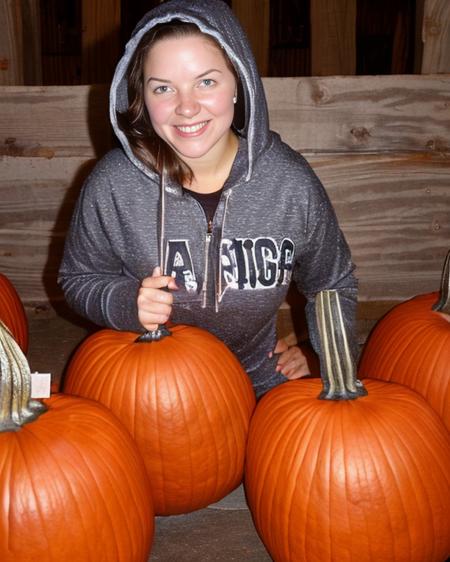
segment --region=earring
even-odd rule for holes
[[[233,96],[233,104],[236,104],[237,100],[237,96],[235,96],[237,95]]]

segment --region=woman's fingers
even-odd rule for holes
[[[156,329],[159,324],[163,324],[169,320],[172,311],[173,297],[171,290],[179,289],[175,281],[171,276],[161,275],[160,267],[156,267],[153,271],[151,276],[144,278],[138,292],[137,302],[138,310],[138,317],[140,322],[146,330],[152,331]]]
[[[298,346],[293,346],[289,347],[285,340],[282,339],[277,342],[273,353],[279,355],[277,364],[276,371],[279,372],[289,379],[293,380],[304,376],[310,374],[310,369],[309,369],[306,357]],[[268,355],[271,356],[272,352]]]

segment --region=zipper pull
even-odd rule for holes
[[[209,219],[207,227],[207,234],[212,234],[212,219]]]

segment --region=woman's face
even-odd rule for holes
[[[194,167],[197,160],[220,158],[227,145],[231,133],[230,129],[234,114],[233,97],[236,91],[236,81],[220,49],[209,40],[200,34],[181,38],[169,38],[158,41],[149,51],[144,66],[144,98],[151,122],[156,133],[173,148],[180,158]]]

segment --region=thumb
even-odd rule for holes
[[[279,339],[277,342],[275,347],[273,351],[269,353],[269,357],[272,357],[274,353],[275,354],[280,354],[288,350],[289,348],[288,344],[287,343],[284,339]]]

